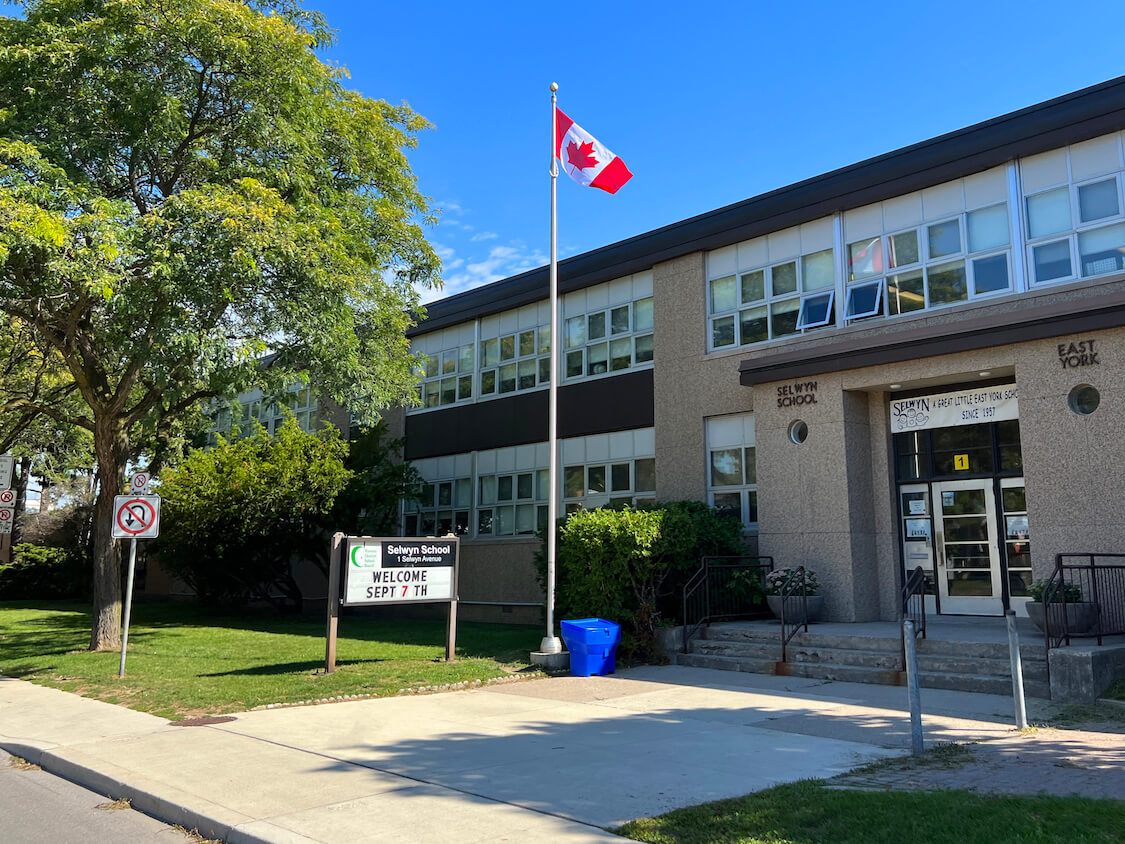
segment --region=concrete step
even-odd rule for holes
[[[1012,696],[1012,683],[1010,677],[953,674],[942,672],[929,672],[920,670],[920,682],[922,687],[1008,696]],[[1025,675],[1024,690],[1026,696],[1046,699],[1050,699],[1050,688],[1046,680],[1028,680]]]
[[[748,642],[702,639],[696,639],[691,642],[689,648],[690,652],[695,653],[743,659],[779,660],[781,651],[780,643],[776,641],[767,643],[763,642]]]
[[[811,646],[840,649],[857,649],[873,651],[898,652],[902,649],[899,638],[884,638],[829,634],[811,632],[798,632],[790,642],[802,646]],[[780,628],[770,629],[739,627],[716,624],[704,629],[703,636],[708,640],[715,641],[773,643],[780,647]]]
[[[934,672],[955,675],[987,676],[1002,677],[1009,681],[1011,676],[1010,661],[1006,656],[1002,659],[993,659],[936,655],[918,653],[918,660],[920,673]],[[1022,670],[1025,681],[1047,681],[1047,668],[1046,661],[1022,660]]]
[[[898,669],[884,669],[854,665],[808,662],[778,663],[775,673],[781,675],[847,682],[887,685],[899,685],[905,682],[904,677]]]
[[[776,664],[775,660],[747,659],[742,659],[699,653],[681,653],[674,656],[673,664],[695,667],[763,674],[774,674]]]
[[[982,643],[940,640],[934,639],[917,639],[917,650],[919,654],[955,656],[1007,660],[1009,656],[1008,642],[998,643]],[[1021,660],[1046,662],[1045,651],[1042,643],[1029,643],[1021,642],[1020,650]]]

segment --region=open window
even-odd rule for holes
[[[823,326],[833,322],[833,307],[834,291],[830,291],[802,298],[797,325],[798,330]]]
[[[850,320],[873,316],[881,314],[882,308],[881,296],[883,284],[881,280],[854,285],[848,289],[845,311],[845,318]]]

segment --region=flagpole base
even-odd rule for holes
[[[532,664],[551,672],[569,671],[570,663],[570,653],[563,651],[552,651],[542,650],[530,653],[530,660]],[[557,646],[559,640],[553,639]],[[544,639],[545,644],[551,639]]]
[[[542,638],[540,645],[539,652],[550,654],[557,654],[563,651],[562,643],[560,638],[556,636],[547,636]]]

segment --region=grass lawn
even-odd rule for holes
[[[736,844],[903,844],[1001,844],[1005,842],[1120,842],[1125,828],[1125,802],[1079,798],[986,796],[966,791],[859,791],[827,788],[822,781],[803,781],[736,798],[678,810],[656,818],[636,820],[615,832],[641,841],[683,844]]]
[[[49,602],[0,602],[0,673],[173,719],[246,710],[261,704],[291,702],[353,694],[392,695],[403,689],[500,677],[528,667],[529,652],[538,646],[542,632],[538,627],[459,623],[456,662],[445,664],[445,622],[386,620],[345,616],[340,619],[336,673],[323,676],[325,622],[321,616],[283,617],[268,611],[220,613],[191,606],[171,604],[137,604],[133,608],[125,679],[118,679],[119,653],[88,653],[90,613],[87,605]]]

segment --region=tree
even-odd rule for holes
[[[349,453],[345,465],[352,473],[352,477],[336,501],[332,511],[325,523],[326,532],[340,531],[353,535],[384,536],[397,535],[400,525],[401,514],[400,509],[403,499],[416,498],[423,480],[412,466],[396,459],[401,452],[402,441],[390,438],[381,423],[360,431],[349,442]]]
[[[275,393],[302,377],[370,422],[381,407],[414,401],[412,363],[405,334],[418,304],[415,286],[437,284],[440,263],[423,236],[430,210],[405,157],[427,122],[408,108],[366,98],[342,86],[346,71],[321,62],[314,52],[331,42],[323,17],[288,0],[23,0],[23,18],[0,17],[0,311],[29,328],[36,346],[59,358],[62,381],[80,399],[77,411],[33,397],[25,408],[92,432],[99,482],[95,513],[92,649],[117,648],[120,634],[120,562],[110,535],[113,499],[142,432],[154,450],[173,437],[175,426],[203,400],[259,386]],[[272,365],[258,365],[267,351]]]
[[[328,540],[321,524],[353,475],[343,464],[349,448],[334,428],[326,427],[319,433],[303,432],[293,419],[288,419],[271,437],[260,424],[252,436],[228,441],[221,437],[213,449],[191,451],[179,465],[161,472],[162,534],[157,544],[162,564],[191,586],[202,600],[209,603],[238,603],[254,597],[285,606],[299,606],[302,592],[289,571],[292,560],[322,561]]]

